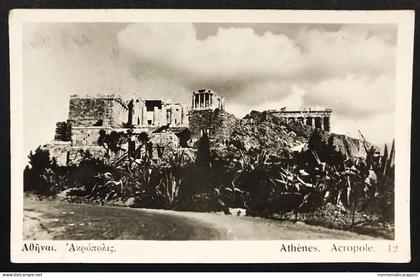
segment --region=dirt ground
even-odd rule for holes
[[[23,233],[24,239],[42,240],[46,239],[65,240],[76,240],[105,239],[122,240],[126,239],[135,240],[277,240],[342,239],[364,240],[376,238],[349,232],[308,225],[300,222],[295,223],[287,221],[282,221],[251,217],[226,215],[211,213],[183,212],[162,210],[141,209],[73,204],[46,200],[42,201],[26,198],[24,204],[24,228]]]

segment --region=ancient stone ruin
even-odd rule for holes
[[[148,100],[144,100],[135,96],[128,101],[124,101],[120,96],[112,94],[110,95],[102,95],[95,97],[87,96],[83,97],[76,95],[70,96],[69,119],[73,126],[80,126],[87,127],[96,126],[119,127],[123,128],[132,127],[136,128],[141,127],[157,127],[165,125],[176,126],[188,126],[188,118],[187,116],[188,110],[179,103],[174,103],[170,100],[165,101],[156,99]]]
[[[286,119],[287,122],[297,121],[312,127],[330,132],[330,118],[332,111],[331,109],[316,109],[310,108],[302,110],[286,110],[286,108],[283,108],[279,110],[269,110],[269,112],[278,116]]]
[[[176,147],[179,142],[175,133],[180,132],[188,127],[188,109],[179,103],[174,103],[170,100],[151,99],[145,100],[135,96],[127,101],[123,100],[119,95],[111,94],[105,94],[96,96],[87,96],[71,95],[69,102],[69,115],[67,121],[57,123],[54,140],[44,146],[50,151],[50,155],[56,159],[58,164],[64,165],[70,162],[77,162],[81,158],[80,153],[87,150],[95,157],[103,157],[105,153],[105,149],[97,143],[100,135],[100,130],[104,130],[108,134],[114,131],[126,133],[130,130],[134,136],[143,132],[150,134],[150,139],[155,145],[168,144],[174,144]]]
[[[193,92],[192,99],[192,108],[189,115],[190,122],[189,127],[193,139],[199,139],[205,132],[210,139],[222,140],[228,138],[231,133],[232,127],[236,124],[238,119],[233,115],[224,110],[224,103],[225,101],[223,97],[219,96],[213,91],[209,89],[201,89]]]
[[[209,89],[199,89],[201,90],[194,91],[192,97],[192,109],[195,110],[216,110],[214,109],[224,110],[224,103],[225,99],[223,97],[219,96],[213,91]]]
[[[63,165],[77,162],[80,158],[80,152],[88,150],[92,156],[100,158],[105,155],[105,149],[97,143],[101,129],[108,134],[114,131],[132,135],[133,144],[139,143],[135,136],[144,132],[149,135],[151,147],[159,148],[170,144],[174,147],[180,147],[180,139],[179,134],[187,130],[191,135],[188,145],[193,146],[206,133],[211,141],[226,143],[234,130],[241,126],[242,120],[225,111],[225,99],[210,89],[200,89],[192,93],[191,109],[181,104],[170,100],[152,99],[143,99],[135,95],[127,101],[114,94],[106,94],[95,96],[87,96],[71,95],[69,103],[69,115],[67,121],[57,123],[54,140],[43,146],[50,151],[50,155],[56,159],[58,164]],[[281,109],[266,111],[266,112],[285,119],[288,122],[301,122],[313,128],[318,128],[326,131],[330,131],[330,116],[332,112],[330,109],[310,109],[299,111],[288,111]]]

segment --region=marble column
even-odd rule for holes
[[[148,124],[147,121],[147,108],[145,104],[142,108],[142,125],[146,125]]]
[[[183,125],[184,123],[184,117],[185,115],[184,114],[185,110],[184,112],[184,107],[181,107],[181,116],[180,121],[181,119],[180,124]]]
[[[175,109],[176,108],[172,107],[171,108],[170,112],[171,111],[170,123],[173,127],[175,124]]]
[[[168,123],[167,120],[167,110],[165,106],[162,106],[161,115],[160,123],[163,125],[166,125]]]
[[[206,103],[207,93],[203,93],[203,108],[206,108]]]
[[[157,106],[155,106],[153,112],[153,125],[158,126],[159,124],[159,110]]]

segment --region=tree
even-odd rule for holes
[[[178,136],[181,148],[182,147],[188,147],[188,141],[190,140],[191,136],[191,132],[187,129],[183,129],[182,131],[176,134]]]
[[[32,191],[38,194],[47,195],[52,194],[51,187],[54,183],[54,175],[55,175],[53,170],[56,166],[55,160],[50,159],[50,155],[48,150],[42,149],[38,147],[33,154],[32,150],[28,156],[29,160],[29,166],[26,167],[24,171],[24,191]]]
[[[334,140],[333,136],[329,136],[327,144],[325,148],[326,152],[326,162],[330,165],[340,169],[343,170],[345,155],[338,150],[336,150],[336,146],[334,144]]]
[[[199,164],[207,166],[210,166],[211,161],[210,144],[209,137],[208,139],[207,133],[204,132],[203,136],[200,139],[198,143],[197,152],[196,162]]]
[[[345,158],[344,154],[340,150],[336,150],[336,146],[334,144],[334,137],[330,136],[326,143],[321,133],[318,129],[315,129],[309,139],[308,144],[309,152],[313,152],[308,156],[312,156],[314,153],[318,157],[320,161],[324,162],[331,166],[344,170],[343,165]]]
[[[310,137],[308,141],[308,148],[311,150],[316,152],[316,153],[322,161],[325,161],[326,159],[326,144],[320,132],[317,128],[315,128]]]
[[[118,153],[121,149],[121,144],[123,143],[125,136],[124,138],[124,133],[121,132],[111,131],[108,135],[105,130],[101,129],[99,132],[99,137],[97,141],[100,146],[104,147],[107,152],[106,153],[106,157],[108,158],[110,157],[109,152]]]
[[[50,154],[48,150],[38,147],[33,154],[32,150],[28,156],[31,169],[35,172],[40,172],[44,169],[48,167],[52,164],[52,160],[50,158]]]
[[[149,136],[147,132],[141,132],[138,136],[138,140],[143,144],[141,145],[145,145],[150,139]]]
[[[137,137],[140,143],[141,143],[136,152],[141,153],[141,149],[142,149],[144,145],[145,148],[145,154],[143,158],[144,161],[148,160],[147,159],[147,143],[149,142],[150,138],[147,132],[141,132]]]
[[[110,150],[115,153],[117,153],[121,148],[121,143],[120,139],[122,138],[122,133],[117,132],[115,131],[111,131],[111,132],[108,136],[106,141]]]

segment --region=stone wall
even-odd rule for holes
[[[222,141],[229,138],[235,126],[239,124],[239,120],[233,115],[221,110],[217,109],[215,110],[192,110],[190,113],[189,122],[189,126],[191,133],[191,137],[194,139],[199,139],[205,131],[208,134],[209,138],[218,141]]]
[[[83,153],[86,153],[87,150],[93,158],[97,158],[102,160],[105,159],[106,150],[103,147],[99,146],[73,146],[69,148],[69,163],[71,164],[75,164],[77,165],[83,158]]]
[[[100,159],[104,159],[106,151],[103,147],[99,146],[72,146],[71,142],[55,141],[51,141],[51,142],[42,146],[42,149],[48,150],[50,154],[50,158],[54,158],[59,166],[65,166],[71,164],[77,164],[82,160],[84,152],[88,151],[92,157]]]
[[[114,129],[107,127],[99,127],[93,126],[95,127],[72,127],[72,135],[71,137],[72,145],[77,146],[92,146],[98,145],[97,143],[99,136],[99,131],[102,129],[106,131],[108,133],[109,133]]]
[[[122,99],[118,97],[119,98],[114,98],[111,102],[112,118],[111,116],[109,126],[118,127],[123,126],[123,125],[128,123],[128,108],[126,104]],[[103,125],[106,126],[108,125]]]
[[[63,166],[67,165],[68,161],[68,153],[70,149],[71,145],[71,142],[57,141],[53,141],[49,143],[42,146],[42,149],[47,150],[48,150],[50,154],[50,158],[54,158],[56,161],[58,165]]]
[[[171,145],[174,147],[178,147],[179,145],[179,140],[177,136],[172,132],[165,132],[161,133],[155,133],[151,134],[150,141],[153,145],[165,146],[170,144]]]
[[[57,122],[56,124],[56,128],[55,133],[54,140],[59,141],[71,141],[71,123],[65,122]]]
[[[125,102],[120,97],[116,96],[92,97],[81,97],[74,95],[70,97],[69,108],[69,120],[73,126],[112,126],[117,127],[128,121],[128,108]]]

